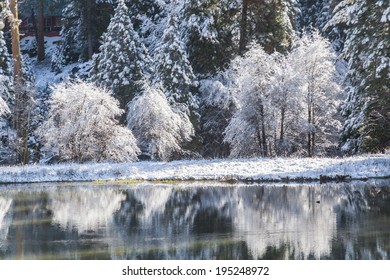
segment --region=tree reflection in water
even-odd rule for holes
[[[213,187],[196,187],[185,185],[100,186],[27,187],[0,188],[0,258],[77,259],[388,259],[390,250],[390,225],[388,221],[390,214],[390,185],[387,180],[351,184],[235,186]]]

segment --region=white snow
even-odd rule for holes
[[[110,163],[43,165],[0,167],[0,183],[54,182],[88,181],[107,180],[148,180],[152,181],[163,180],[250,180],[266,180],[279,181],[289,179],[297,179],[301,178],[319,180],[320,176],[349,176],[354,179],[362,179],[376,177],[390,177],[390,154],[383,155],[373,155],[344,158],[270,158],[201,160],[193,161],[187,160],[168,162],[158,162]]]

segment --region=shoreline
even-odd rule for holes
[[[192,160],[187,160],[167,162],[101,163],[77,164],[73,163],[53,165],[35,165],[0,167],[0,184],[15,184],[68,182],[88,182],[92,183],[125,181],[138,183],[147,182],[167,182],[206,181],[229,183],[300,183],[317,182],[321,183],[332,182],[346,182],[354,180],[383,179],[390,179],[390,155],[370,155],[344,158],[268,158],[234,159]]]

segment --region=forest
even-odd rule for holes
[[[331,157],[369,153],[389,153],[390,143],[390,2],[386,0],[51,0],[16,1],[1,1],[0,40],[0,165],[71,162],[127,162],[141,160],[169,161],[177,159],[275,157]]]

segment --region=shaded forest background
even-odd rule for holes
[[[271,156],[330,156],[371,152],[386,152],[390,145],[390,41],[389,36],[390,10],[389,1],[341,0],[147,0],[143,1],[103,0],[24,1],[18,4],[14,1],[3,1],[2,16],[4,28],[0,35],[0,133],[1,137],[0,160],[1,164],[71,161],[129,161],[139,159],[168,160],[184,158],[197,158]],[[24,20],[28,17],[35,39],[21,51],[17,28],[16,15]],[[47,16],[60,17],[60,35],[53,51],[47,49]],[[60,79],[36,86],[34,77],[44,65]]]

